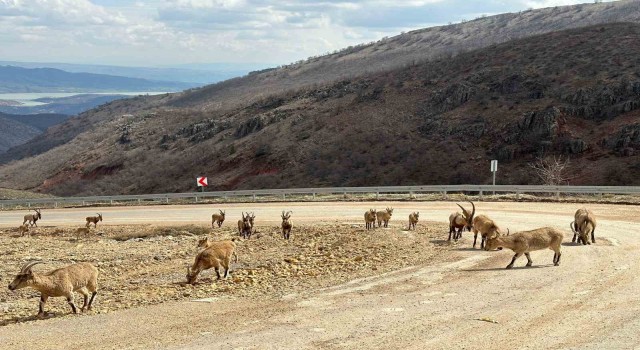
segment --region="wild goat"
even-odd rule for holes
[[[206,238],[201,238],[198,242],[197,248],[200,249],[205,249],[209,247],[211,245],[212,241],[210,241],[208,237],[204,237]]]
[[[76,229],[76,240],[79,240],[81,234],[82,235],[88,236],[90,232],[90,228],[88,227],[81,227]]]
[[[92,223],[94,224],[94,228],[97,228],[97,223],[102,221],[103,219],[102,214],[98,213],[96,214],[99,216],[96,216],[86,217],[86,226],[87,228],[90,227],[91,222]]]
[[[415,229],[419,219],[419,212],[414,212],[409,215],[409,228],[407,229],[411,230],[413,228],[414,231]]]
[[[292,222],[290,218],[292,212],[290,211],[285,214],[285,213],[283,210],[281,215],[282,221],[281,228],[282,226],[282,231],[284,239],[289,240],[292,227]]]
[[[473,208],[471,214],[464,208],[460,204],[456,204],[462,209],[463,213],[461,214],[458,212],[452,213],[449,218],[450,229],[449,234],[448,241],[450,241],[453,233],[454,242],[461,238],[463,229],[466,228],[470,232],[472,228],[475,211],[475,206],[473,202],[470,202]]]
[[[375,228],[375,223],[377,216],[377,211],[373,209],[368,210],[370,211],[365,212],[364,217],[365,222],[367,230]]]
[[[382,227],[382,223],[384,223],[384,227],[386,228],[388,227],[388,223],[391,217],[393,212],[393,208],[386,208],[385,211],[381,211],[376,213],[378,223],[378,227]]]
[[[561,246],[564,236],[562,232],[554,228],[545,227],[532,230],[519,232],[509,236],[501,236],[499,232],[495,230],[487,235],[487,241],[484,249],[488,251],[498,248],[508,248],[515,252],[512,260],[506,268],[508,269],[512,268],[517,258],[524,254],[529,262],[525,266],[532,266],[532,262],[529,252],[537,250],[541,250],[549,248],[555,252],[553,260],[554,265],[558,266],[560,262],[561,252]]]
[[[225,211],[221,210],[219,210],[220,214],[212,214],[212,228],[214,228],[214,224],[217,224],[219,228],[220,227],[221,227],[225,219]]]
[[[192,266],[187,266],[187,284],[194,284],[198,276],[201,271],[214,267],[218,280],[221,278],[220,273],[220,267],[224,268],[224,278],[227,278],[230,264],[230,260],[232,256],[235,258],[234,262],[237,262],[237,255],[235,251],[236,246],[233,240],[209,242],[207,238],[206,242],[207,248],[201,251],[196,257]]]
[[[472,224],[474,234],[474,238],[473,249],[476,245],[478,232],[481,234],[481,242],[480,249],[483,249],[488,235],[495,232],[501,234],[500,228],[495,224],[495,222],[485,215],[479,215],[476,217],[474,217]]]
[[[595,243],[595,238],[594,234],[596,226],[596,219],[594,214],[589,210],[585,208],[580,208],[582,209],[577,210],[574,216],[574,221],[570,225],[571,229],[574,234],[573,237],[572,242],[576,242],[576,238],[578,237],[578,244],[581,240],[583,245]],[[591,236],[591,242],[589,242],[589,233]]]
[[[56,297],[65,296],[74,314],[78,312],[74,301],[74,292],[80,292],[84,297],[84,303],[80,311],[91,310],[91,306],[97,292],[97,283],[98,271],[96,267],[89,263],[78,263],[54,270],[44,274],[38,274],[31,271],[34,265],[42,263],[40,260],[26,263],[8,287],[12,291],[26,287],[30,287],[38,290],[41,294],[38,317],[45,316],[44,306],[49,297]],[[89,292],[91,292],[91,297],[89,300]]]
[[[18,227],[18,231],[20,234],[20,236],[24,236],[25,234],[29,232],[29,226],[24,224]]]
[[[28,214],[24,216],[24,219],[23,224],[24,226],[27,222],[32,226],[34,226],[34,224],[37,228],[37,221],[42,218],[41,215],[41,213],[39,209],[35,209],[33,210],[37,213],[33,214]]]
[[[243,211],[242,216],[242,220],[238,220],[238,229],[240,236],[248,240],[253,232],[253,221],[255,217],[255,215],[248,213],[245,215]]]

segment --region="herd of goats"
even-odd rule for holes
[[[560,262],[563,233],[558,229],[547,227],[510,234],[509,229],[505,235],[496,223],[485,215],[475,215],[475,205],[471,201],[472,211],[469,211],[457,203],[463,212],[453,212],[449,217],[449,239],[456,241],[461,238],[464,229],[474,232],[474,249],[476,245],[479,232],[481,236],[480,249],[489,250],[511,249],[515,254],[506,269],[512,268],[516,260],[524,254],[528,261],[526,266],[532,266],[532,261],[530,255],[531,251],[550,249],[554,251],[553,263],[557,267]],[[84,301],[81,311],[90,310],[97,291],[98,269],[91,264],[84,262],[70,265],[43,274],[32,272],[32,267],[42,261],[32,261],[25,264],[8,287],[11,291],[27,287],[33,288],[41,293],[38,317],[45,316],[44,306],[49,297],[65,297],[73,312],[78,313],[74,300],[74,291],[83,295]],[[219,280],[221,278],[220,269],[224,269],[224,279],[228,276],[231,258],[237,263],[235,238],[230,240],[214,241],[204,238],[198,241],[199,251],[192,266],[187,266],[187,283],[194,284],[198,276],[202,271],[213,268]],[[572,241],[585,245],[595,243],[596,218],[590,210],[583,208],[576,211],[574,221],[569,224],[574,235]],[[369,210],[363,215],[367,230],[374,229],[377,221],[378,227],[387,227],[393,213],[393,208],[387,208],[383,211]],[[237,222],[239,236],[248,240],[255,231],[254,224],[255,214],[242,212],[242,219]],[[293,225],[291,218],[292,212],[283,211],[281,216],[282,220],[281,226],[283,238],[288,241]],[[35,208],[35,214],[25,215],[23,224],[19,229],[22,234],[32,226],[37,226],[37,221],[42,218],[41,211]],[[77,233],[87,233],[92,223],[96,229],[98,222],[102,222],[102,214],[97,216],[87,217],[85,227],[79,228]],[[212,227],[221,227],[225,219],[225,211],[221,210],[212,216]],[[419,217],[419,212],[414,212],[409,215],[409,230],[415,230]]]

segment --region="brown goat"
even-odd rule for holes
[[[209,242],[207,239],[206,243],[208,247],[200,252],[196,257],[192,266],[187,266],[187,284],[194,284],[200,272],[214,267],[218,280],[221,279],[220,268],[224,268],[224,278],[227,278],[229,272],[230,260],[233,255],[236,263],[238,259],[235,251],[236,245],[233,240]]]
[[[20,236],[23,236],[29,232],[29,226],[24,224],[18,227],[18,231],[20,234]]]
[[[576,242],[576,238],[578,237],[578,244],[580,241],[584,245],[595,243],[595,236],[596,220],[595,216],[592,211],[585,208],[582,208],[577,210],[574,216],[574,222],[571,223],[570,226],[574,234],[573,237],[572,242]],[[589,240],[589,233],[591,236],[591,243]]]
[[[528,261],[527,266],[532,266],[532,262],[529,252],[539,250],[550,249],[555,252],[553,260],[554,265],[558,266],[560,262],[561,252],[561,245],[563,240],[564,234],[555,228],[545,227],[533,230],[518,232],[508,236],[501,236],[496,230],[487,235],[487,241],[484,249],[488,251],[500,248],[508,248],[515,252],[511,262],[506,268],[508,269],[512,268],[517,258],[524,254]]]
[[[450,241],[453,233],[454,242],[461,238],[463,229],[466,228],[470,232],[472,228],[473,219],[475,214],[475,206],[473,202],[470,202],[473,208],[471,214],[464,208],[460,204],[456,204],[462,209],[463,213],[461,214],[458,212],[452,213],[449,218],[449,226],[450,228],[448,241]]]
[[[240,236],[248,240],[253,232],[253,220],[255,217],[255,215],[249,213],[245,214],[246,213],[242,212],[242,220],[238,220],[238,229]]]
[[[221,210],[218,211],[221,213],[217,214],[216,213],[212,214],[212,228],[216,227],[213,225],[216,224],[217,224],[218,227],[221,227],[225,219],[225,211]]]
[[[80,292],[84,297],[84,303],[80,311],[91,310],[91,306],[97,292],[97,283],[98,271],[96,267],[89,263],[78,263],[54,270],[44,274],[37,274],[31,271],[33,266],[42,263],[41,261],[30,262],[25,264],[8,287],[12,291],[26,287],[30,287],[38,290],[41,294],[38,317],[45,316],[44,305],[49,297],[57,297],[64,296],[72,309],[73,313],[77,313],[77,309],[74,303],[74,292]],[[91,297],[89,301],[89,292],[91,292]]]
[[[485,215],[479,215],[474,218],[472,224],[474,234],[474,238],[473,249],[476,245],[478,232],[481,234],[481,242],[480,249],[483,249],[485,244],[486,240],[488,234],[496,232],[499,234],[501,234],[500,228],[495,224],[495,222]]]
[[[41,213],[39,209],[35,209],[33,210],[37,213],[33,214],[28,214],[24,216],[23,226],[24,225],[29,222],[30,226],[36,226],[37,228],[37,221],[42,218],[41,215]]]
[[[377,211],[373,209],[369,209],[371,210],[365,212],[364,217],[365,222],[367,230],[376,228],[375,227],[375,223],[377,216]]]
[[[96,214],[99,216],[96,216],[86,217],[86,226],[87,228],[90,227],[91,222],[92,223],[94,224],[94,228],[97,228],[97,223],[102,221],[103,219],[102,214],[98,213]]]
[[[411,230],[413,228],[414,231],[415,229],[419,219],[419,212],[414,212],[409,215],[409,228],[407,229]]]
[[[385,211],[381,211],[376,213],[378,223],[378,227],[382,227],[382,223],[384,223],[384,227],[386,228],[388,227],[388,223],[391,217],[393,212],[393,208],[386,208]]]
[[[285,213],[283,210],[281,215],[282,221],[281,228],[282,226],[282,231],[284,239],[289,240],[292,227],[292,222],[290,218],[292,212],[290,211],[285,214]]]

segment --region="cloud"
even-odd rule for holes
[[[536,8],[580,3],[587,0],[360,0],[19,0],[0,0],[0,40],[3,44],[4,59],[35,61],[44,59],[71,62],[137,65],[160,65],[199,62],[252,62],[285,63],[411,30],[465,19],[469,20],[484,14],[520,11],[530,7]]]

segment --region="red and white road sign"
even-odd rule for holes
[[[207,177],[197,177],[197,186],[200,187],[204,187],[208,186],[208,181]]]

